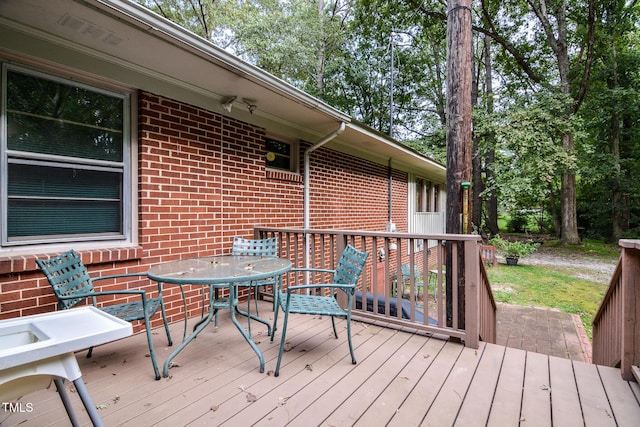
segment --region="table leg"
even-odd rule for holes
[[[214,315],[215,310],[211,306],[208,315],[204,320],[199,322],[193,332],[187,337],[183,341],[167,358],[164,363],[163,368],[163,377],[168,377],[169,366],[171,361],[185,348],[188,343],[195,339],[198,334],[210,323]],[[213,295],[213,287],[210,287],[210,295]]]
[[[260,365],[260,373],[264,373],[264,358],[260,350],[247,333],[237,319],[235,315],[236,308],[234,302],[237,301],[237,285],[231,284],[229,292],[230,294],[230,313],[231,319],[234,324],[252,348],[257,355],[259,359]]]
[[[249,334],[251,337],[251,333],[250,320],[252,319],[257,321],[267,326],[268,330],[268,335],[271,336],[272,332],[272,328],[270,323],[266,320],[262,318],[257,315],[250,314],[250,305],[251,295],[252,289],[256,294],[256,299],[257,297],[257,292],[258,286],[249,286],[248,299],[248,309],[246,312],[239,309],[239,305],[236,305],[235,309],[237,313],[244,316],[248,318],[248,324]],[[257,298],[255,303],[257,304]]]

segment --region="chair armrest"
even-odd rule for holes
[[[80,294],[76,294],[64,296],[58,296],[58,299],[62,300],[71,299],[77,299],[88,298],[97,296],[126,294],[131,295],[139,295],[146,300],[146,292],[142,290],[121,290],[119,291],[107,291],[84,293]]]
[[[308,268],[293,268],[288,272],[311,272],[330,273],[335,273],[336,271],[337,270],[328,269]]]
[[[328,288],[333,288],[340,289],[344,291],[351,290],[355,289],[355,284],[349,285],[328,283],[330,284],[312,284],[292,286],[287,287],[287,293],[293,290],[307,289]]]
[[[100,280],[127,277],[134,277],[138,276],[139,277],[141,276],[148,277],[147,273],[146,272],[142,272],[140,273],[130,273],[126,274],[110,275],[94,277],[91,278],[92,281],[96,281]]]

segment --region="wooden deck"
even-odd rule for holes
[[[78,353],[78,358],[86,385],[106,426],[262,425],[269,426],[352,426],[410,425],[459,426],[640,426],[640,386],[622,380],[619,370],[483,343],[478,350],[466,348],[461,344],[408,332],[355,322],[353,330],[358,365],[350,364],[345,331],[338,340],[331,338],[330,320],[308,316],[292,317],[288,337],[293,349],[285,354],[279,378],[272,376],[279,344],[269,342],[264,326],[252,323],[254,336],[265,356],[267,373],[259,374],[256,356],[231,323],[226,313],[221,313],[219,327],[210,326],[178,356],[168,378],[154,381],[144,334],[97,347],[91,360]],[[48,390],[37,391],[22,398],[23,408],[32,407],[32,411],[16,412],[0,411],[0,426],[68,426],[69,422],[54,387]],[[156,330],[155,341],[160,364],[170,352],[161,330]],[[72,392],[71,397],[80,419],[88,425],[89,421],[76,394]],[[183,324],[173,324],[172,330],[176,339],[181,336]],[[265,302],[261,314],[269,311]]]

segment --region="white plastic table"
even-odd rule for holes
[[[235,315],[235,310],[237,303],[237,287],[243,283],[280,276],[290,270],[292,266],[291,260],[275,257],[227,255],[223,256],[195,258],[172,261],[153,266],[147,272],[148,277],[163,286],[167,284],[209,286],[210,304],[208,316],[202,321],[198,323],[194,330],[166,359],[163,368],[163,376],[167,377],[170,363],[211,321],[218,307],[214,305],[213,297],[215,289],[225,288],[229,290],[228,304],[232,321],[259,358],[260,372],[264,372],[264,359],[262,353],[238,321]],[[252,318],[266,323],[263,319],[246,313]]]
[[[71,422],[75,426],[79,425],[61,379],[72,380],[94,426],[103,426],[102,422],[84,384],[74,352],[90,347],[116,340],[132,335],[133,330],[131,324],[101,311],[93,306],[79,308],[0,321],[0,401],[8,402],[37,389],[48,387],[53,379]]]

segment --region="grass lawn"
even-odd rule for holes
[[[496,301],[525,306],[533,306],[555,308],[571,314],[578,314],[581,318],[590,339],[592,338],[592,327],[591,323],[606,290],[606,286],[602,284],[583,279],[578,279],[563,271],[563,267],[535,266],[520,265],[514,266],[508,266],[501,264],[497,267],[487,269],[488,274],[493,290]]]

